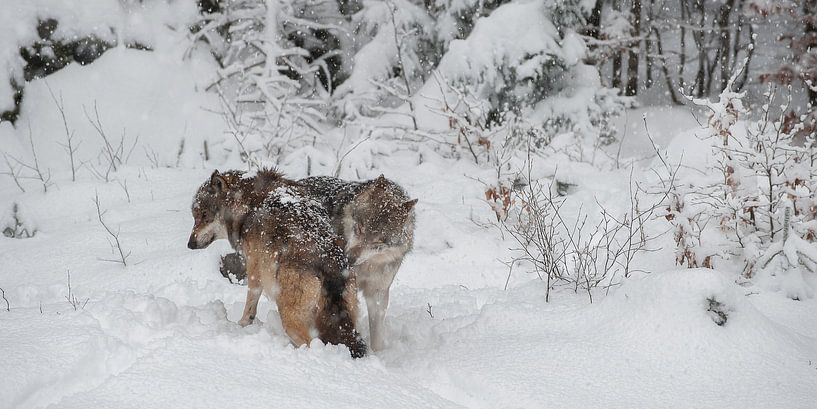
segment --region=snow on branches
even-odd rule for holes
[[[292,141],[309,141],[319,133],[320,123],[326,118],[321,108],[328,98],[330,72],[325,55],[316,59],[289,34],[334,29],[299,17],[304,12],[293,2],[270,0],[235,0],[225,4],[223,11],[207,15],[197,36],[206,40],[222,67],[219,72],[220,79],[213,85],[221,97],[225,119],[242,158],[252,165],[258,162],[257,153],[273,159],[281,157]]]
[[[733,92],[731,85],[721,94],[718,101],[688,98],[695,104],[710,110],[707,126],[708,136],[713,140],[712,153],[716,160],[719,179],[698,184],[696,192],[687,192],[685,200],[694,200],[708,205],[707,215],[718,222],[711,224],[725,240],[725,255],[743,264],[742,273],[744,277],[782,291],[793,300],[813,296],[814,291],[806,274],[817,274],[817,198],[817,150],[814,141],[796,137],[803,124],[793,124],[786,114],[792,105],[791,88],[787,89],[785,100],[780,105],[776,86],[770,85],[764,95],[765,101],[760,108],[758,120],[739,122],[740,116],[747,113],[743,103],[744,93]],[[677,240],[679,247],[688,245],[689,240]]]

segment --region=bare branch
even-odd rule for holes
[[[9,160],[9,158],[4,152],[3,156],[7,166],[10,171],[2,173],[11,177],[20,191],[24,193],[26,192],[20,182],[21,174],[22,169],[15,168]]]
[[[78,168],[75,161],[75,154],[80,144],[74,144],[74,139],[75,133],[69,130],[69,128],[66,116],[62,95],[57,98],[47,81],[46,80],[45,84],[54,103],[60,114],[65,134],[66,144],[60,144],[69,156],[72,175],[72,181],[76,182],[76,172]]]
[[[2,296],[2,298],[5,302],[7,307],[6,308],[7,312],[10,312],[10,304],[7,298],[6,297],[5,292],[3,288],[0,288],[0,293]]]
[[[98,194],[95,192],[94,202],[97,212],[98,220],[102,226],[111,238],[114,244],[113,246],[117,251],[120,257],[119,260],[115,260],[116,262],[120,262],[127,267],[127,259],[131,253],[129,252],[124,252],[119,238],[120,231],[118,229],[115,233],[105,222],[103,217],[106,212],[101,210]],[[115,261],[113,260],[105,260],[108,261]]]
[[[71,284],[71,279],[70,270],[67,270],[67,282],[68,294],[65,298],[73,308],[75,312],[80,309],[84,309],[86,305],[90,298],[87,298],[83,301],[77,298],[73,291]]]

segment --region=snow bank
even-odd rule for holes
[[[646,407],[697,408],[723,407],[742,408],[810,407],[812,402],[806,391],[817,386],[814,374],[817,351],[814,340],[800,331],[817,323],[813,318],[794,328],[781,325],[759,312],[753,301],[756,297],[768,305],[790,302],[775,294],[753,295],[731,281],[728,274],[707,270],[668,271],[630,280],[597,305],[576,305],[559,294],[551,304],[544,303],[544,285],[531,283],[506,293],[449,288],[401,295],[405,304],[392,310],[399,326],[399,341],[383,358],[389,366],[409,367],[414,380],[467,407],[508,407],[619,408]],[[729,318],[719,327],[709,309],[709,297],[720,301]],[[434,317],[409,307],[427,301],[433,308]]]
[[[66,144],[66,132],[56,100],[60,101],[65,111],[69,132],[74,134],[74,144],[77,148],[76,161],[104,169],[99,155],[106,143],[94,126],[98,119],[111,144],[116,148],[121,141],[124,145],[124,155],[131,163],[144,166],[201,165],[204,159],[204,141],[214,144],[222,139],[223,122],[218,114],[207,110],[216,110],[219,106],[215,96],[204,92],[200,84],[207,75],[208,64],[184,61],[177,54],[142,51],[122,48],[116,48],[108,51],[92,64],[87,66],[73,64],[43,79],[35,80],[28,84],[17,128],[4,127],[0,134],[0,140],[9,141],[3,146],[17,147],[10,154],[21,155],[30,163],[32,157],[28,138],[32,134],[40,162],[46,167],[53,169],[70,169],[69,158],[62,145]]]
[[[51,19],[58,20],[56,31],[51,35],[51,39],[72,41],[91,36],[111,44],[123,45],[136,43],[156,49],[163,49],[172,45],[174,36],[182,35],[198,13],[194,1],[183,1],[85,0],[27,0],[10,2],[4,6],[4,12],[0,14],[0,60],[6,72],[19,84],[23,84],[23,69],[25,62],[20,55],[19,48],[32,46],[40,37],[37,31],[39,22]],[[8,80],[2,79],[0,83],[0,112],[13,108],[13,90]]]

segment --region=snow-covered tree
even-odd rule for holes
[[[571,132],[597,140],[609,141],[613,134],[608,122],[611,116],[623,109],[625,101],[615,96],[615,92],[602,86],[596,68],[584,63],[586,48],[583,40],[575,30],[583,20],[587,2],[519,1],[501,5],[488,16],[477,20],[468,38],[452,41],[438,68],[445,85],[458,91],[453,92],[433,82],[425,86],[429,95],[437,87],[440,99],[447,100],[456,99],[456,94],[469,94],[484,102],[481,114],[488,125],[502,123],[509,114],[525,117],[541,125],[549,136]]]
[[[414,112],[412,97],[430,75],[431,70],[439,59],[434,39],[434,22],[424,7],[408,0],[370,0],[363,2],[361,10],[352,17],[356,44],[363,44],[352,51],[352,68],[347,80],[338,87],[333,99],[338,116],[348,119],[379,115],[405,103],[412,105],[410,111]]]
[[[743,276],[779,289],[795,300],[810,297],[815,291],[806,275],[817,273],[817,245],[816,226],[817,167],[815,161],[815,145],[810,142],[805,144],[795,136],[804,125],[787,126],[785,113],[790,109],[792,103],[790,87],[785,103],[778,106],[774,87],[770,86],[765,94],[766,103],[762,106],[759,119],[743,126],[737,122],[743,112],[742,101],[746,94],[730,91],[735,75],[717,102],[694,99],[694,103],[710,108],[709,131],[714,140],[713,153],[717,158],[722,178],[713,185],[704,187],[697,195],[705,198],[711,206],[710,212],[725,238],[731,243],[729,252],[744,264]]]
[[[314,29],[329,29],[312,20],[300,17],[305,13],[299,2],[279,0],[233,0],[224,4],[222,11],[208,15],[206,22],[199,32],[198,37],[205,38],[222,66],[217,88],[222,97],[224,113],[235,143],[243,158],[251,164],[259,164],[258,153],[272,160],[280,158],[291,142],[310,140],[319,133],[320,123],[325,117],[323,108],[329,96],[332,75],[325,57],[314,58],[304,46]]]

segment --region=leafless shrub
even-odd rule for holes
[[[10,160],[9,161],[9,156],[4,153],[3,155],[8,171],[2,173],[12,178],[18,188],[21,192],[25,193],[26,191],[20,182],[20,179],[23,178],[22,171],[23,170],[22,166],[12,164]]]
[[[121,187],[126,195],[127,201],[129,203],[131,203],[131,199],[127,183],[127,179],[125,179],[122,181],[117,180],[118,185]]]
[[[345,144],[346,138],[346,129],[344,132],[344,137],[340,144],[335,151],[336,157],[336,166],[332,176],[339,178],[342,167],[344,161],[347,156],[355,150],[361,145],[370,139],[371,139],[373,131],[370,129],[365,137],[361,138],[350,147],[341,155],[341,151]]]
[[[260,163],[256,156],[256,151],[247,148],[248,139],[250,135],[258,130],[253,127],[251,122],[245,119],[243,114],[236,105],[228,100],[220,86],[216,88],[222,108],[221,114],[226,126],[226,132],[230,134],[235,142],[235,146],[238,150],[239,158],[248,164],[248,168],[260,167]]]
[[[10,312],[10,304],[7,298],[6,297],[5,292],[3,288],[0,288],[0,294],[5,302],[6,304],[6,308],[7,312]]]
[[[88,302],[90,298],[87,298],[83,301],[76,297],[75,293],[74,293],[71,285],[71,281],[70,270],[67,270],[67,282],[68,294],[65,298],[73,308],[75,312],[81,309],[84,309]]]
[[[16,157],[4,153],[3,155],[9,171],[4,173],[12,177],[19,189],[23,192],[25,191],[20,182],[20,179],[34,179],[39,180],[42,185],[44,193],[48,191],[48,187],[52,185],[51,178],[51,173],[50,169],[43,170],[40,165],[32,134],[30,123],[28,123],[29,142],[32,155],[32,162],[28,163]],[[31,172],[31,175],[23,175],[22,170],[27,170]]]
[[[108,210],[102,211],[99,200],[98,193],[95,193],[94,202],[97,212],[98,220],[107,233],[110,238],[112,248],[118,252],[119,256],[119,260],[102,259],[105,261],[119,262],[126,266],[127,266],[127,258],[131,255],[130,251],[126,252],[123,249],[119,238],[120,232],[118,228],[115,233],[105,222],[103,217]]]
[[[597,201],[598,219],[594,224],[590,222],[590,214],[581,207],[576,211],[572,222],[564,215],[563,208],[567,198],[554,194],[553,182],[545,184],[534,180],[528,174],[528,186],[515,192],[517,219],[505,219],[501,224],[517,244],[511,260],[507,264],[511,267],[518,262],[527,262],[540,277],[546,281],[547,287],[545,297],[548,302],[550,291],[557,282],[569,284],[575,292],[586,291],[592,303],[593,299],[592,289],[606,282],[608,291],[617,275],[627,277],[633,272],[633,262],[640,253],[654,250],[648,246],[655,237],[649,236],[645,229],[646,223],[653,218],[662,205],[665,196],[646,206],[641,205],[641,195],[645,192],[630,177],[629,206],[623,213],[614,213]]]
[[[69,157],[72,176],[72,181],[76,182],[76,172],[82,164],[76,164],[75,154],[82,142],[74,143],[75,133],[73,130],[69,130],[69,128],[64,106],[62,95],[58,98],[46,82],[46,86],[55,105],[60,114],[65,134],[65,143],[58,143],[65,150]]]
[[[466,146],[476,164],[480,164],[480,159],[475,147],[480,141],[487,141],[488,127],[486,121],[487,112],[484,108],[481,100],[467,91],[453,86],[440,74],[435,71],[434,78],[440,90],[441,99],[434,102],[441,107],[437,109],[429,107],[431,111],[447,118],[449,127],[456,135],[456,146]],[[449,100],[448,94],[453,95],[453,100]]]
[[[160,167],[159,162],[158,153],[153,149],[148,150],[146,147],[143,147],[144,152],[146,157],[149,161],[151,163],[151,167],[155,169],[157,169]]]
[[[134,139],[132,144],[127,149],[126,142],[127,136],[124,129],[118,142],[114,142],[108,135],[103,126],[97,105],[95,100],[93,110],[93,118],[83,105],[83,111],[87,120],[92,126],[103,142],[103,147],[100,153],[101,159],[100,161],[104,170],[96,169],[92,164],[91,169],[93,174],[104,181],[109,182],[111,172],[116,172],[122,165],[126,164],[137,144],[139,139],[138,134]]]
[[[563,238],[556,231],[556,215],[564,201],[554,201],[550,194],[550,186],[544,186],[535,181],[516,194],[521,204],[520,220],[512,223],[506,219],[501,220],[503,227],[515,241],[519,247],[514,248],[515,256],[509,262],[509,278],[514,264],[520,262],[526,262],[532,265],[534,270],[540,279],[546,280],[547,289],[545,297],[548,302],[553,280],[564,279],[565,272],[563,267],[567,249]]]

